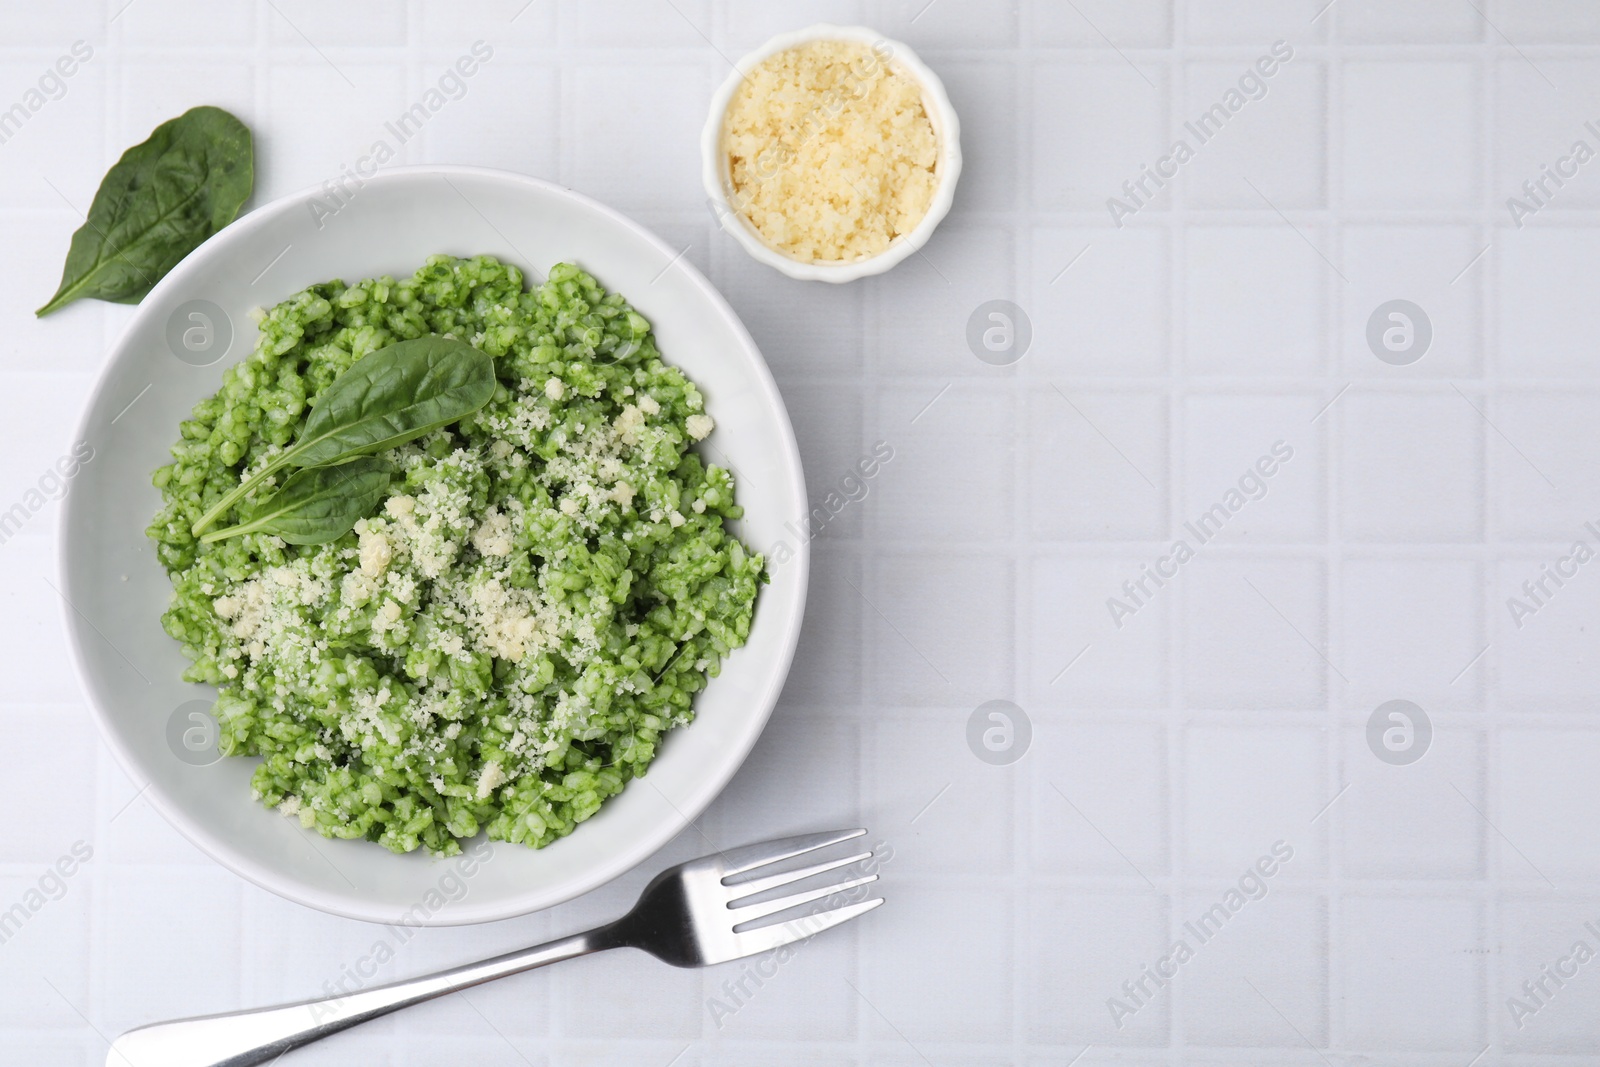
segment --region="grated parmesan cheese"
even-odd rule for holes
[[[735,207],[772,246],[801,261],[849,261],[877,255],[896,237],[911,232],[927,213],[939,182],[937,138],[916,80],[890,66],[886,47],[836,40],[813,42],[775,54],[753,69],[733,96],[724,122],[723,145],[728,161]]]
[[[483,768],[476,786],[476,794],[479,799],[484,799],[490,796],[495,788],[508,780],[500,765],[497,761],[488,761]]]
[[[502,557],[509,555],[513,546],[512,532],[509,517],[497,508],[491,508],[478,528],[473,535],[473,546],[485,556]]]
[[[358,526],[360,571],[370,577],[376,577],[382,574],[392,558],[392,549],[388,540],[382,532],[363,521]]]

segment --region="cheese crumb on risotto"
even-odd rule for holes
[[[697,441],[702,440],[714,430],[715,424],[711,416],[703,414],[694,414],[687,417],[685,421],[685,429],[692,439]]]

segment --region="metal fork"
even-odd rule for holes
[[[288,1051],[401,1008],[555,962],[618,947],[639,948],[672,965],[689,968],[727,962],[803,940],[879,906],[881,897],[824,909],[773,924],[747,928],[754,921],[833,896],[877,880],[875,872],[772,899],[750,902],[750,898],[871,858],[871,851],[736,881],[741,874],[859,837],[868,831],[860,828],[790,837],[738,848],[671,867],[652,880],[627,916],[598,929],[430,975],[363,990],[340,997],[155,1024],[127,1032],[117,1039],[108,1054],[107,1067],[246,1067],[270,1061]]]

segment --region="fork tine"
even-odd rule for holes
[[[728,886],[729,890],[738,894],[733,902],[819,874],[871,858],[873,852],[863,852],[841,859],[828,861],[801,868],[739,882]]]
[[[884,898],[874,898],[843,907],[748,931],[734,934],[739,954],[745,956],[756,954],[809,938],[826,929],[836,926],[883,904]]]
[[[721,853],[720,858],[724,865],[723,876],[736,874],[864,835],[867,831],[863,828],[806,834],[740,847]]]
[[[842,893],[857,887],[878,880],[878,875],[874,873],[833,885],[813,889],[772,900],[735,908],[731,905],[735,924],[748,922],[820,899]]]

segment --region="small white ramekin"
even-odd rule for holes
[[[735,238],[753,258],[797,279],[841,283],[887,271],[923,246],[950,209],[962,164],[959,121],[941,81],[906,44],[888,39],[867,27],[820,24],[775,37],[741,59],[713,96],[708,120],[702,134],[703,180],[711,209],[725,230]],[[938,170],[939,182],[927,212],[911,233],[897,236],[883,252],[856,260],[832,262],[810,262],[797,259],[770,244],[732,203],[732,183],[722,137],[725,117],[734,92],[748,73],[773,54],[818,40],[846,40],[887,47],[891,66],[914,79],[921,86],[924,107],[931,121],[939,147]]]

